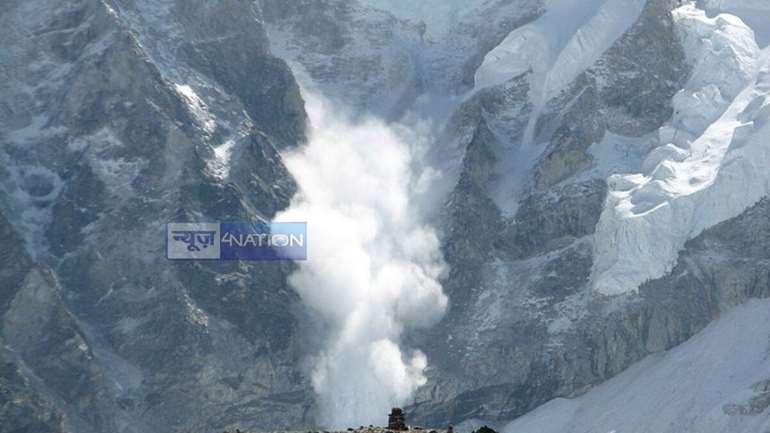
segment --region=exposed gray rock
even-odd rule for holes
[[[601,57],[594,66],[577,78],[569,90],[549,103],[549,108],[557,112],[538,119],[538,131],[548,131],[554,127],[549,125],[554,119],[557,124],[544,158],[534,173],[537,189],[545,189],[590,167],[591,159],[587,152],[588,146],[601,140],[607,131],[622,135],[638,137],[657,129],[672,116],[671,98],[682,88],[690,73],[683,50],[676,35],[673,20],[669,12],[678,2],[671,0],[654,0],[648,2],[636,24]]]
[[[114,1],[84,0],[62,4],[38,0],[10,2],[0,16],[2,38],[12,42],[13,49],[0,54],[3,100],[16,102],[0,109],[0,156],[4,169],[0,176],[0,205],[14,229],[3,230],[2,242],[29,249],[30,258],[16,251],[4,256],[2,300],[4,353],[14,354],[4,375],[14,395],[33,394],[14,410],[36,411],[33,422],[83,432],[211,431],[237,425],[265,429],[308,424],[308,384],[301,373],[296,314],[297,296],[285,284],[290,268],[276,263],[184,263],[165,260],[163,224],[170,221],[267,219],[286,206],[296,189],[276,149],[297,145],[304,138],[305,115],[297,84],[284,62],[270,55],[258,11],[247,2]],[[25,242],[14,241],[12,231],[24,236]],[[215,153],[220,146],[229,146],[228,151]]]
[[[0,419],[4,419],[0,429],[3,433],[20,431],[39,432],[64,432],[63,418],[60,410],[38,390],[34,388],[21,369],[20,355],[9,348],[5,333],[19,333],[25,331],[19,323],[11,322],[8,312],[23,287],[35,288],[25,280],[34,279],[33,274],[39,277],[39,272],[32,270],[32,262],[26,254],[20,239],[0,212],[0,236],[6,244],[0,254],[0,312],[5,320],[3,324],[3,335],[0,335],[0,394]],[[41,317],[34,311],[31,317],[21,317],[27,323]],[[32,346],[38,346],[41,339],[31,340]],[[39,332],[41,328],[33,327]]]
[[[0,429],[4,433],[18,432],[20,431],[33,433],[64,432],[61,414],[53,409],[52,405],[41,399],[35,392],[19,370],[17,363],[4,361],[0,369],[0,417],[4,421]]]
[[[766,216],[770,210],[770,201],[764,200],[741,216],[718,225],[689,242],[670,275],[643,285],[638,296],[622,299],[580,300],[590,273],[590,249],[580,248],[578,244],[557,255],[545,255],[546,265],[526,261],[510,264],[486,265],[481,275],[497,274],[497,282],[482,279],[482,285],[468,294],[465,305],[453,306],[445,325],[452,333],[433,335],[429,340],[444,340],[430,347],[434,360],[440,359],[443,372],[436,372],[423,400],[413,408],[424,424],[449,419],[483,418],[502,420],[514,418],[557,396],[568,397],[580,394],[595,384],[614,376],[646,355],[668,349],[683,342],[718,317],[719,313],[751,298],[770,297],[770,283],[767,279],[770,264],[766,239],[763,235],[770,227]],[[588,312],[576,317],[568,328],[555,328],[558,323],[551,320],[555,311],[569,316],[569,305],[577,311],[582,302],[588,307]],[[725,409],[743,411],[763,410],[764,394],[760,393],[743,408]],[[457,393],[455,397],[440,404],[442,393]],[[445,358],[439,357],[444,350],[449,355]]]

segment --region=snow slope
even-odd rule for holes
[[[727,14],[710,18],[702,11],[689,4],[674,11],[674,17],[694,70],[687,86],[674,97],[674,118],[658,132],[659,144],[647,156],[636,173],[609,176],[610,191],[595,234],[595,259],[592,279],[595,290],[601,294],[612,295],[635,291],[645,281],[662,276],[672,267],[685,242],[707,228],[737,215],[770,192],[770,144],[766,139],[770,129],[766,124],[770,111],[770,99],[766,100],[770,86],[770,70],[767,65],[768,51],[760,51],[753,39],[753,32],[738,18]]]
[[[704,7],[709,14],[728,13],[738,16],[748,24],[755,32],[757,41],[761,47],[765,47],[770,45],[770,1],[764,0],[704,0]]]
[[[688,341],[668,352],[649,357],[617,376],[576,399],[555,399],[509,424],[503,429],[504,433],[760,433],[770,431],[770,409],[765,405],[770,403],[770,300],[749,302],[733,310]]]

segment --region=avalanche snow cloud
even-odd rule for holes
[[[309,257],[289,279],[308,307],[324,321],[324,350],[313,358],[312,380],[321,410],[320,424],[336,428],[378,422],[391,406],[408,403],[414,391],[425,382],[426,357],[419,350],[405,351],[400,347],[400,337],[405,329],[425,327],[435,323],[444,313],[447,301],[438,280],[444,269],[438,239],[431,228],[421,223],[413,202],[424,182],[416,171],[413,155],[419,138],[375,119],[352,121],[341,115],[323,99],[305,92],[306,105],[313,126],[307,146],[284,157],[287,166],[298,182],[299,192],[288,210],[275,218],[282,221],[303,220],[308,222]]]

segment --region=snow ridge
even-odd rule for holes
[[[738,16],[754,30],[757,41],[761,47],[767,47],[770,43],[770,3],[766,0],[704,0],[704,6],[708,14],[728,13]]]

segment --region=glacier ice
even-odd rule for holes
[[[583,2],[564,0],[547,1],[545,13],[537,20],[513,31],[496,47],[487,53],[475,76],[475,89],[481,89],[502,84],[521,74],[531,71],[529,97],[534,107],[529,114],[529,119],[520,143],[510,143],[503,140],[499,153],[501,178],[496,181],[491,196],[495,202],[506,215],[514,215],[517,209],[520,194],[526,181],[525,177],[541,156],[545,148],[533,140],[535,123],[541,114],[544,104],[570,83],[582,72],[593,64],[636,20],[641,12],[645,2],[636,0],[594,0]]]
[[[752,32],[737,16],[721,15],[711,18],[691,3],[674,11],[674,17],[694,70],[688,84],[673,100],[675,112],[672,121],[660,131],[661,144],[642,162],[640,173],[614,177],[610,183],[610,191],[595,234],[595,259],[592,275],[594,291],[606,295],[614,295],[635,291],[645,281],[661,276],[671,269],[684,243],[707,228],[739,214],[770,191],[770,175],[766,168],[770,160],[770,145],[762,139],[770,130],[763,126],[765,105],[764,98],[768,85],[768,51],[762,52],[754,41]]]

